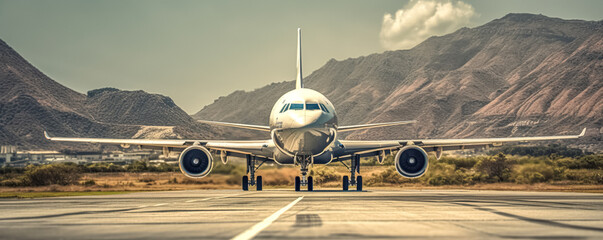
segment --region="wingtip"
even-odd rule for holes
[[[586,132],[586,128],[583,128],[583,129],[579,136],[580,137],[584,136]]]

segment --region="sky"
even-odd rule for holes
[[[510,13],[531,13],[566,19],[603,20],[603,0],[585,0],[565,1],[557,0],[453,1],[449,0],[375,1],[337,0],[322,1],[242,0],[201,1],[111,0],[100,1],[44,0],[0,0],[0,37],[32,64],[56,81],[81,93],[103,87],[113,87],[125,90],[142,90],[169,96],[190,115],[195,113],[218,98],[239,90],[250,91],[270,83],[294,80],[296,71],[296,55],[297,27],[302,28],[303,58],[304,76],[308,75],[331,59],[341,60],[397,49],[409,49],[432,35],[444,35],[462,27],[476,27]]]

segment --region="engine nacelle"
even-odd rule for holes
[[[213,165],[213,159],[211,154],[205,147],[201,146],[191,146],[182,151],[179,158],[179,166],[182,173],[189,177],[196,178],[200,178],[205,176],[209,174]]]
[[[428,159],[427,154],[424,149],[417,146],[414,146],[406,146],[399,150],[395,157],[395,163],[396,169],[400,175],[409,178],[414,178],[422,176],[426,172],[428,165]]]

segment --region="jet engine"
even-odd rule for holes
[[[417,146],[411,146],[402,147],[398,152],[395,157],[395,163],[396,169],[400,175],[409,178],[414,178],[422,176],[426,172],[428,165],[428,159],[427,154],[424,149]]]
[[[211,154],[205,147],[201,146],[190,146],[181,152],[179,159],[179,166],[182,173],[189,177],[196,178],[200,178],[205,176],[209,174],[211,170],[213,163],[213,159]]]

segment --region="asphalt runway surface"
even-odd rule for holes
[[[363,192],[324,191],[306,192],[295,192],[291,190],[271,190],[259,192],[251,191],[247,192],[231,190],[195,190],[191,191],[143,192],[115,195],[29,199],[0,199],[0,239],[233,239],[391,239],[426,238],[445,239],[458,238],[482,239],[486,238],[519,239],[603,239],[603,194],[534,192],[448,190],[400,191],[370,190]]]

